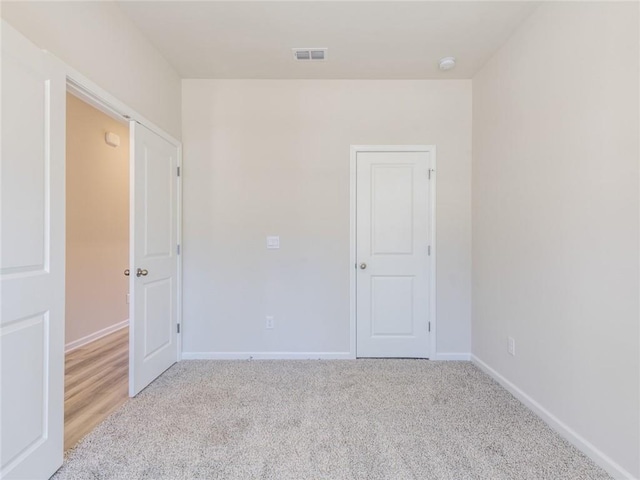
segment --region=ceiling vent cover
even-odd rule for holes
[[[298,61],[323,61],[327,59],[328,53],[328,48],[292,48],[294,59]]]

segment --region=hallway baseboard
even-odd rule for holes
[[[129,324],[129,318],[123,321],[110,326],[86,336],[65,345],[65,354],[85,345],[101,338],[112,333],[128,326]]]

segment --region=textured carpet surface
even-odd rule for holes
[[[504,389],[469,362],[436,362],[413,360],[362,360],[354,361],[184,361],[171,368],[143,392],[120,408],[69,452],[54,479],[405,479],[510,479],[606,479],[607,474],[560,437]]]

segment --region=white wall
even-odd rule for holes
[[[198,352],[349,352],[349,223],[349,148],[351,144],[435,144],[438,150],[437,197],[437,263],[438,353],[470,352],[470,210],[471,82],[467,80],[445,81],[270,80],[184,80],[183,87],[184,195],[184,353]],[[266,250],[266,235],[281,235],[281,250]],[[264,330],[267,314],[275,315],[275,330]]]
[[[113,2],[102,1],[88,2],[29,1],[13,2],[2,1],[0,14],[3,18],[38,46],[49,51],[120,100],[177,138],[181,136],[181,118],[180,79],[177,73]]]
[[[130,283],[123,273],[129,264],[129,125],[117,121],[70,94],[67,94],[66,169],[66,298],[65,343],[69,348],[85,342],[101,332],[107,331],[129,319],[126,297]],[[105,141],[105,132],[112,132],[119,135],[121,143],[119,147],[108,146]]]
[[[624,470],[636,477],[640,476],[639,410],[639,236],[638,3],[572,2],[542,5],[473,80],[473,354],[541,408],[578,435],[565,432],[574,442],[587,441],[582,447],[622,479]],[[516,357],[507,355],[507,335],[516,338]]]

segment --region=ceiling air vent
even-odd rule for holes
[[[326,48],[292,48],[294,59],[298,61],[322,61],[327,59],[328,49]]]

